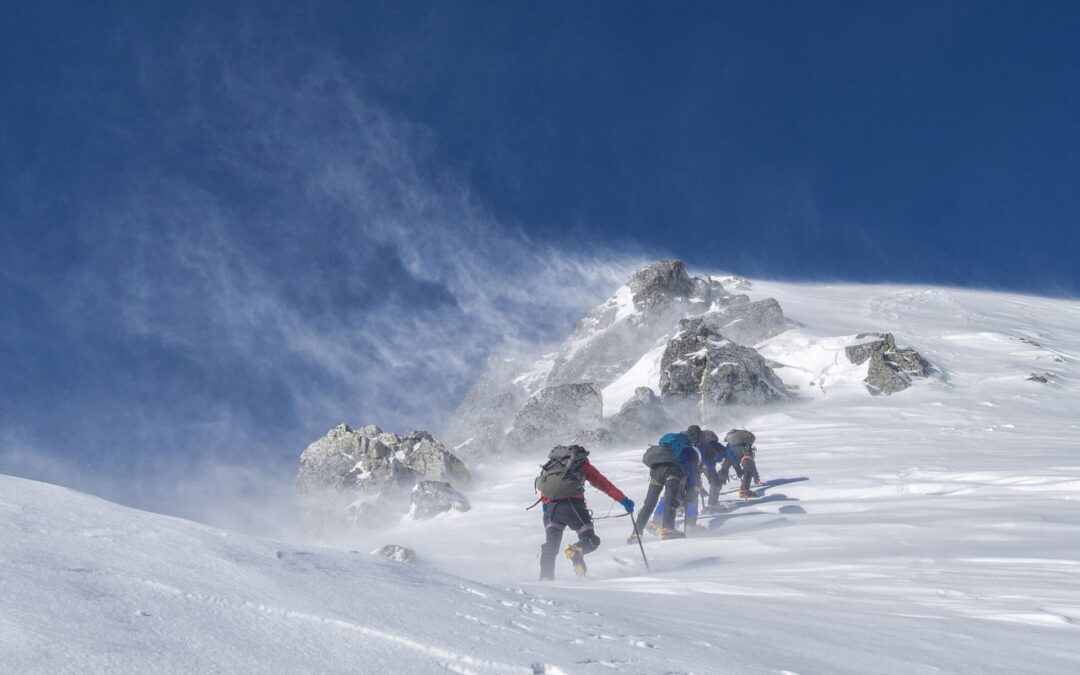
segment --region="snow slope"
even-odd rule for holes
[[[385,532],[353,534],[323,547],[280,544],[125,508],[55,487],[0,476],[0,672],[470,672],[785,673],[1080,673],[1080,428],[1076,362],[1080,357],[1080,303],[984,292],[888,286],[817,286],[754,282],[751,297],[775,297],[799,326],[758,346],[767,358],[785,364],[776,372],[803,397],[795,404],[746,412],[730,421],[756,431],[764,479],[792,479],[710,521],[702,536],[671,542],[646,541],[652,572],[647,575],[637,548],[626,545],[627,518],[597,520],[603,547],[589,558],[590,577],[576,579],[562,561],[556,583],[535,583],[542,532],[537,508],[528,512],[538,457],[477,467],[472,511],[419,523],[406,519]],[[845,362],[844,339],[864,331],[894,331],[899,345],[915,347],[940,370],[933,377],[891,397],[871,397],[860,382],[866,371]],[[639,503],[646,489],[640,447],[593,452],[596,466]],[[423,562],[416,566],[377,561],[362,553],[389,542],[415,547]],[[594,516],[618,515],[605,495],[589,490]],[[631,391],[652,375],[642,363],[639,383],[622,377],[619,391]],[[1046,374],[1046,385],[1025,379],[1030,373]]]

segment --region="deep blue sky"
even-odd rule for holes
[[[292,468],[299,450],[337,421],[392,427],[441,425],[494,345],[552,340],[640,259],[678,255],[695,267],[782,278],[949,284],[1073,296],[1080,292],[1080,6],[1072,2],[724,2],[204,3],[8,2],[0,12],[0,387],[0,470],[65,482],[139,504],[184,511],[161,495],[163,477],[203,476],[222,464]],[[156,475],[141,492],[131,486]]]

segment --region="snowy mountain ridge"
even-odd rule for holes
[[[602,542],[582,580],[560,559],[555,583],[536,583],[543,530],[531,483],[542,456],[504,457],[470,465],[469,512],[449,512],[424,521],[405,516],[382,531],[354,531],[317,542],[278,543],[127,508],[51,486],[0,476],[0,672],[299,672],[800,673],[1073,673],[1080,669],[1080,433],[1077,364],[1080,357],[1080,302],[969,290],[877,285],[809,285],[752,280],[751,293],[778,301],[794,325],[754,347],[799,398],[782,406],[740,410],[738,422],[756,433],[765,494],[748,503],[728,498],[729,512],[703,520],[707,529],[681,541],[645,540],[648,570],[637,547],[626,544],[630,524],[608,498],[592,488],[586,493]],[[869,365],[851,363],[844,350],[870,330],[891,333],[935,364],[935,375],[893,396],[870,396],[863,382]],[[615,445],[591,452],[594,465],[639,504],[648,483],[639,445]],[[366,553],[390,542],[415,549],[419,561],[413,565],[370,558]],[[642,380],[651,372],[638,358]]]

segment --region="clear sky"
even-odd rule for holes
[[[1076,296],[1080,289],[1080,5],[1074,2],[474,2],[144,3],[8,2],[0,12],[0,471],[64,482],[141,505],[174,510],[199,484],[258,490],[268,479],[251,465],[287,473],[303,446],[337,423],[440,428],[491,350],[555,340],[641,260],[677,255],[694,267],[779,278],[984,286],[1028,293]]]

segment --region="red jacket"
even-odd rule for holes
[[[586,457],[583,463],[583,472],[587,481],[595,487],[603,492],[616,501],[620,501],[626,498],[625,494],[622,492],[594,467]],[[584,492],[572,495],[568,498],[584,499]],[[544,503],[551,503],[549,499],[542,497],[541,500]]]

